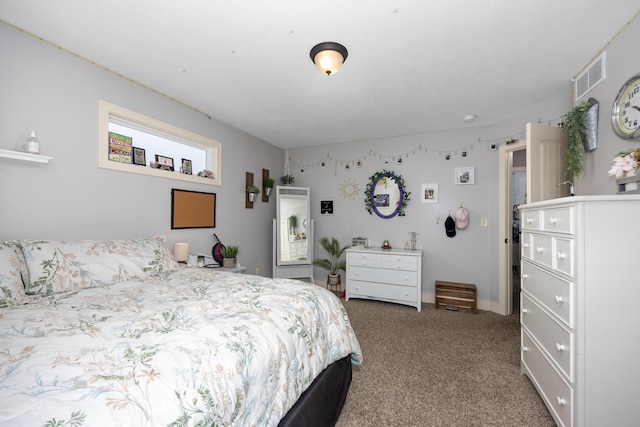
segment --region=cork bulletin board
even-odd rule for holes
[[[216,193],[210,193],[173,189],[172,191],[171,229],[194,228],[215,228]]]

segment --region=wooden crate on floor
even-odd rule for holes
[[[435,281],[435,305],[436,309],[441,307],[448,308],[456,307],[456,308],[469,309],[472,313],[477,313],[477,290],[475,285],[469,284],[441,281]]]

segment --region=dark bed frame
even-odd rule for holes
[[[279,427],[296,427],[300,426],[311,427],[321,427],[334,426],[338,419],[345,401],[352,377],[351,355],[332,363],[317,377],[279,423]]]

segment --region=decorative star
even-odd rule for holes
[[[340,193],[342,197],[346,200],[354,200],[359,195],[360,191],[359,184],[355,180],[351,179],[347,179],[340,185]]]

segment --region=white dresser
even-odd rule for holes
[[[521,351],[522,371],[531,379],[559,426],[636,426],[640,420],[640,196],[592,196],[572,197],[521,205],[522,234]]]
[[[413,306],[421,312],[422,266],[422,250],[389,250],[355,247],[347,249],[346,254],[347,269],[346,297],[347,302],[350,298],[361,298],[378,300]]]

